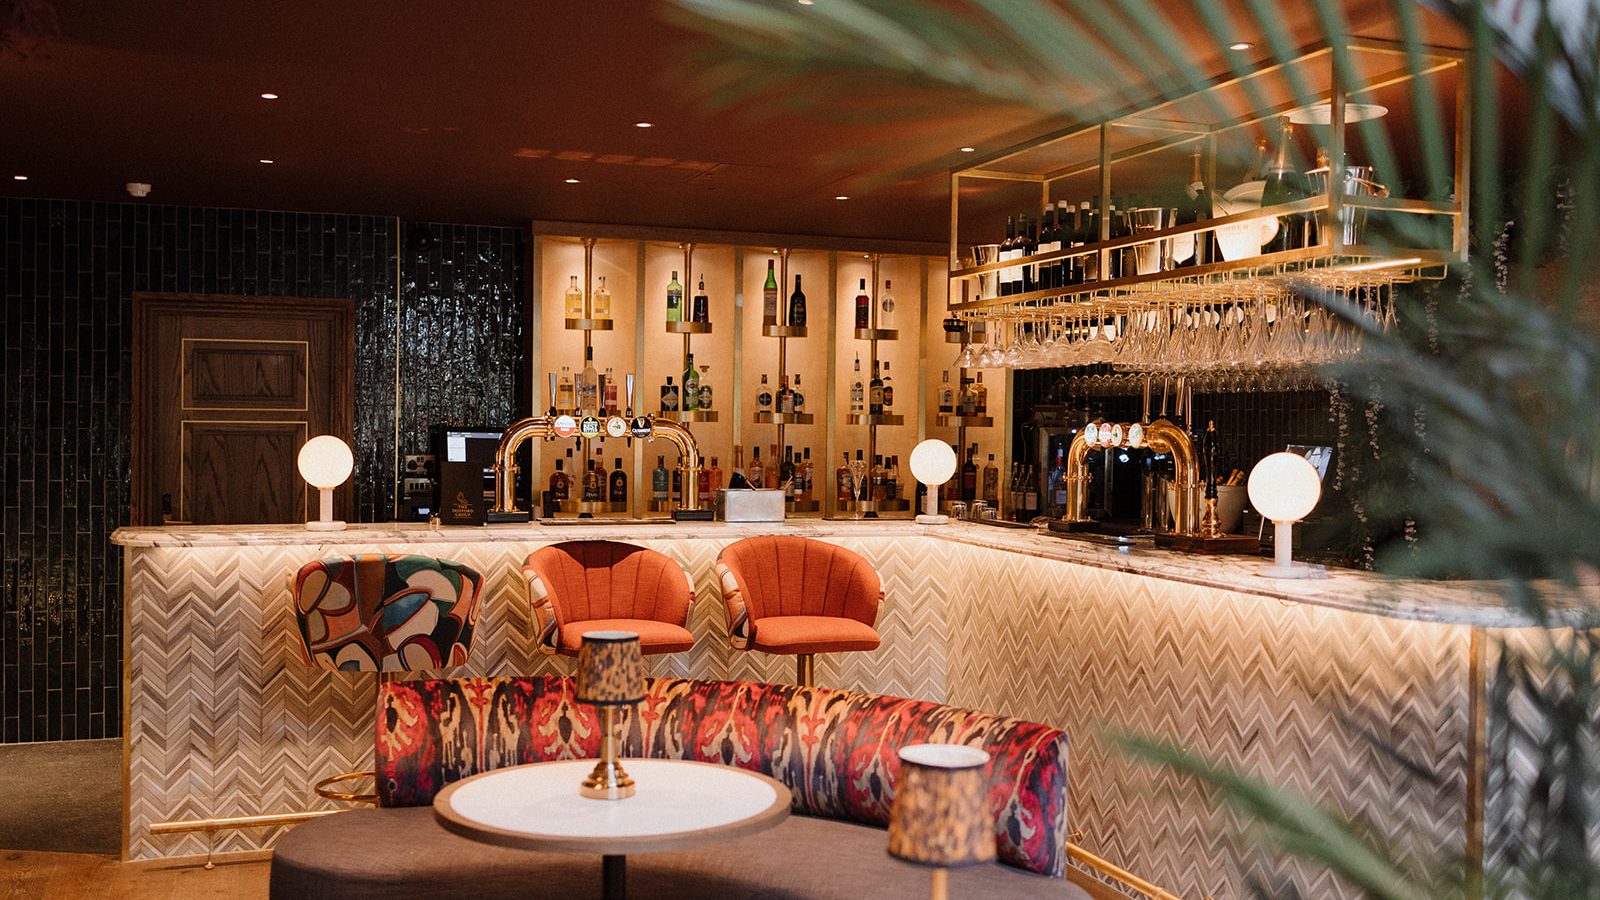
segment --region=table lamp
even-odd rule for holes
[[[1277,452],[1264,457],[1251,471],[1246,489],[1251,503],[1261,515],[1274,523],[1274,565],[1259,568],[1258,575],[1275,578],[1306,578],[1311,573],[1308,567],[1295,565],[1292,559],[1292,525],[1310,513],[1320,499],[1321,479],[1314,466],[1303,456],[1290,452]]]
[[[948,900],[948,868],[990,862],[997,856],[993,817],[989,811],[987,765],[990,755],[979,748],[952,744],[921,744],[902,747],[898,753],[901,764],[890,816],[888,853],[900,859],[932,867],[931,900]]]
[[[583,634],[578,656],[576,695],[578,701],[600,706],[602,725],[601,758],[579,789],[582,797],[615,801],[635,794],[635,783],[618,762],[616,716],[618,707],[637,703],[643,699],[645,691],[645,672],[638,633],[624,631],[592,631]]]
[[[346,522],[333,520],[333,490],[348,479],[353,469],[353,454],[348,444],[334,435],[321,435],[313,438],[303,445],[297,457],[297,466],[305,481],[318,489],[320,498],[320,512],[318,520],[306,522],[306,529],[316,531],[334,531],[346,529]]]
[[[951,479],[955,472],[957,461],[956,456],[950,445],[941,440],[929,439],[918,444],[911,453],[909,462],[913,476],[926,487],[925,513],[916,516],[916,522],[924,524],[944,524],[949,522],[949,517],[939,513],[938,487]]]

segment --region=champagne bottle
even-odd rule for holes
[[[806,298],[801,286],[801,276],[796,274],[794,280],[794,290],[789,299],[788,320],[788,325],[797,328],[802,328],[806,326],[807,319]]]
[[[1212,201],[1202,174],[1202,152],[1196,149],[1192,154],[1191,178],[1184,190],[1184,197],[1177,210],[1175,222],[1179,225],[1191,225],[1210,218]],[[1202,265],[1214,259],[1210,251],[1211,233],[1205,232],[1182,236],[1173,239],[1173,259],[1180,266]]]
[[[565,294],[565,310],[567,318],[584,318],[584,299],[583,292],[578,283],[578,276],[572,274],[569,281],[569,285]]]
[[[778,286],[775,275],[775,261],[769,258],[767,275],[763,288],[763,324],[767,327],[773,327],[778,325]]]
[[[865,289],[865,278],[860,278],[858,292],[855,300],[855,329],[864,330],[871,327],[871,301]]]
[[[1282,122],[1278,144],[1273,159],[1265,174],[1261,202],[1263,208],[1302,199],[1307,194],[1303,179],[1289,162],[1289,149],[1292,139],[1292,125],[1286,117]],[[1304,214],[1292,214],[1278,217],[1279,225],[1277,232],[1262,248],[1262,253],[1273,253],[1298,249],[1304,245]]]
[[[678,277],[678,272],[674,269],[667,290],[666,321],[671,322],[683,321],[683,289]]]

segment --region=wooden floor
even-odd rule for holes
[[[200,864],[122,863],[116,857],[87,854],[0,850],[0,900],[77,900],[82,897],[97,900],[266,900],[270,861],[219,862],[214,870],[206,871]]]

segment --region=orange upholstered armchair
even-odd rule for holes
[[[726,607],[733,646],[741,650],[753,649],[797,656],[797,681],[809,687],[813,682],[815,653],[876,650],[881,639],[874,627],[883,594],[878,574],[860,555],[836,545],[796,536],[759,536],[735,542],[720,552],[717,567]]]
[[[536,624],[538,645],[543,652],[576,656],[585,631],[619,630],[639,633],[642,651],[647,654],[672,653],[691,649],[695,639],[685,625],[694,596],[693,585],[683,567],[660,552],[624,543],[605,541],[567,541],[542,548],[529,555],[522,567]]]

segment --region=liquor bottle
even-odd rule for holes
[[[801,465],[802,489],[801,495],[802,499],[808,500],[812,499],[813,489],[814,468],[811,458],[810,447],[805,447],[803,455],[803,461]]]
[[[982,491],[983,499],[987,501],[991,507],[998,509],[999,501],[999,482],[1000,474],[995,462],[994,454],[990,453],[982,472]]]
[[[682,469],[679,467],[674,467],[671,471],[671,499],[676,503],[681,503],[684,496],[682,482]]]
[[[573,378],[569,367],[563,366],[559,379],[557,393],[556,406],[559,413],[570,414],[574,412],[576,407],[576,396]]]
[[[613,503],[626,503],[628,499],[628,477],[622,466],[622,460],[619,456],[615,461],[615,466],[609,476],[609,500]]]
[[[871,328],[871,301],[865,288],[865,279],[861,278],[859,282],[858,293],[855,299],[855,329],[860,330]]]
[[[599,275],[598,280],[598,286],[594,292],[591,300],[592,312],[592,318],[599,320],[609,320],[612,314],[611,305],[611,295],[607,287],[606,275]]]
[[[1064,449],[1058,447],[1054,463],[1048,475],[1048,483],[1050,495],[1050,517],[1059,519],[1066,515],[1067,495],[1067,478],[1064,457]]]
[[[581,373],[578,388],[578,398],[580,414],[585,415],[597,415],[599,410],[599,401],[600,397],[598,373],[593,363],[593,346],[585,348],[585,366]]]
[[[1184,201],[1178,208],[1174,223],[1180,225],[1195,224],[1211,217],[1212,198],[1202,175],[1202,152],[1197,150],[1192,153],[1191,182],[1185,186]],[[1218,257],[1212,252],[1213,232],[1202,232],[1174,239],[1173,258],[1179,265],[1200,265],[1209,263]]]
[[[710,483],[710,489],[713,496],[722,489],[722,478],[723,474],[720,468],[718,457],[713,456],[711,460],[711,465],[709,469]]]
[[[794,384],[791,393],[791,403],[793,412],[799,414],[804,412],[804,407],[805,399],[801,389],[800,380],[801,375],[797,372],[794,376]]]
[[[785,376],[779,388],[777,396],[777,408],[780,415],[789,415],[794,412],[793,399],[793,393],[789,386],[788,377]]]
[[[773,404],[774,398],[769,386],[767,374],[761,376],[760,388],[757,395],[757,404],[759,412],[765,412],[769,413],[773,411]]]
[[[565,293],[565,309],[567,318],[583,318],[585,313],[583,292],[578,283],[578,276],[572,275],[569,280],[569,285]]]
[[[661,390],[661,409],[663,413],[672,413],[678,411],[679,403],[679,390],[673,381],[673,377],[668,375],[665,384]]]
[[[1076,208],[1072,203],[1066,200],[1057,201],[1057,221],[1056,242],[1059,249],[1068,249],[1079,244],[1075,214]],[[1078,258],[1062,259],[1058,264],[1057,279],[1057,287],[1079,283],[1082,279]]]
[[[616,378],[611,367],[607,367],[604,379],[604,409],[613,414],[619,409],[619,391]]]
[[[734,445],[734,462],[728,477],[728,489],[747,489],[752,487],[747,479],[743,462],[743,445]]]
[[[768,463],[764,470],[766,478],[766,488],[775,489],[779,487],[778,445],[775,443],[770,446],[770,452],[768,458]]]
[[[698,408],[702,410],[708,410],[712,409],[713,393],[712,387],[708,379],[709,365],[704,364],[700,366],[701,374],[699,380],[699,399]]]
[[[892,414],[893,390],[892,377],[890,373],[890,364],[886,359],[883,363],[882,390],[882,413],[886,415]]]
[[[1256,144],[1256,152],[1252,163],[1243,174],[1242,181],[1246,182],[1260,180],[1266,176],[1268,165],[1269,139],[1264,134],[1258,136]]]
[[[594,460],[588,460],[583,486],[582,498],[583,502],[598,502],[604,500],[604,474],[596,468]]]
[[[1040,254],[1052,253],[1060,249],[1061,245],[1057,215],[1054,205],[1047,201],[1044,206],[1038,237],[1036,252]],[[1059,287],[1059,261],[1036,264],[1037,289],[1051,289]]]
[[[558,458],[555,463],[555,470],[549,478],[549,492],[553,500],[559,501],[568,499],[570,488],[570,482],[568,476],[563,467],[563,460]]]
[[[1097,196],[1091,208],[1091,201],[1080,201],[1078,221],[1078,227],[1074,241],[1075,247],[1100,242],[1100,218]],[[1079,275],[1080,283],[1098,280],[1100,276],[1100,254],[1094,253],[1079,258]]]
[[[806,298],[801,285],[801,276],[797,273],[794,278],[794,289],[789,299],[788,318],[787,324],[792,327],[801,328],[806,326],[807,319]]]
[[[861,377],[861,362],[859,352],[856,352],[854,364],[854,373],[855,377],[850,392],[850,411],[854,413],[862,413],[864,400],[864,387]]]
[[[885,469],[885,500],[892,500],[898,499],[901,493],[901,486],[898,465],[898,455],[892,455],[887,458]]]
[[[880,373],[879,365],[874,362],[871,380],[869,384],[868,399],[868,411],[869,415],[877,416],[883,414],[883,383]]]
[[[1110,252],[1110,278],[1114,279],[1132,276],[1138,272],[1132,246]],[[1112,195],[1110,209],[1110,227],[1109,240],[1117,240],[1131,236],[1132,232],[1126,208],[1119,208],[1119,197]]]
[[[691,321],[701,323],[709,323],[709,302],[702,274],[699,279],[696,293],[693,298],[691,309]]]
[[[987,389],[983,383],[983,374],[980,370],[976,375],[976,380],[973,386],[973,415],[980,416],[987,416]]]
[[[960,380],[960,388],[958,396],[957,413],[963,417],[976,416],[975,394],[972,388],[973,379],[963,376]]]
[[[1029,520],[1039,515],[1039,503],[1037,474],[1033,465],[1025,466],[1023,473],[1024,485],[1024,508],[1025,514]]]
[[[760,456],[760,449],[758,445],[753,447],[751,461],[746,473],[746,477],[752,488],[759,489],[764,486],[763,467]]]
[[[942,384],[938,396],[938,406],[937,411],[942,414],[950,414],[954,412],[954,394],[950,384],[950,372],[946,369],[942,374]]]
[[[712,484],[711,471],[707,466],[702,466],[697,473],[697,496],[703,504],[709,503],[712,496]]]
[[[970,501],[977,499],[979,473],[975,459],[978,446],[974,443],[967,454],[962,469],[961,491],[963,500]]]
[[[1025,214],[1020,217],[1019,235],[1021,246],[1019,256],[1030,259],[1037,251],[1038,241],[1037,225],[1032,220],[1030,216]],[[1037,276],[1037,266],[1032,264],[1021,267],[1022,277],[1022,285],[1019,292],[1031,292],[1038,289]]]
[[[836,471],[836,503],[847,503],[854,499],[853,494],[854,489],[852,475],[849,465],[849,454],[847,450],[843,454],[843,461]]]
[[[886,473],[883,456],[875,453],[870,470],[869,482],[870,488],[869,498],[876,502],[886,499],[884,483],[886,479]]]
[[[685,355],[685,367],[682,378],[682,407],[685,412],[697,410],[699,406],[700,386],[698,372],[694,364],[693,355],[690,353]]]
[[[779,486],[786,490],[786,499],[797,498],[797,493],[795,481],[796,473],[793,457],[793,446],[786,446],[777,477]]]
[[[998,248],[998,261],[1009,262],[1016,256],[1017,244],[1016,222],[1014,217],[1008,216],[1006,226],[1006,234],[1005,238]],[[1020,284],[1020,279],[1014,277],[1014,269],[1008,266],[1000,271],[998,281],[1000,296],[1006,296],[1018,291]]]
[[[1292,139],[1292,125],[1286,117],[1282,122],[1280,136],[1273,160],[1265,172],[1261,204],[1263,208],[1300,199],[1307,195],[1304,179],[1292,166],[1289,160],[1289,149]],[[1305,217],[1302,213],[1278,217],[1279,227],[1273,238],[1262,246],[1262,253],[1284,252],[1304,246]]]
[[[683,318],[683,288],[678,279],[678,272],[673,270],[671,280],[667,288],[666,309],[666,322],[680,322]]]
[[[763,287],[763,326],[768,327],[778,326],[778,286],[775,275],[775,261],[769,258],[767,275]]]

